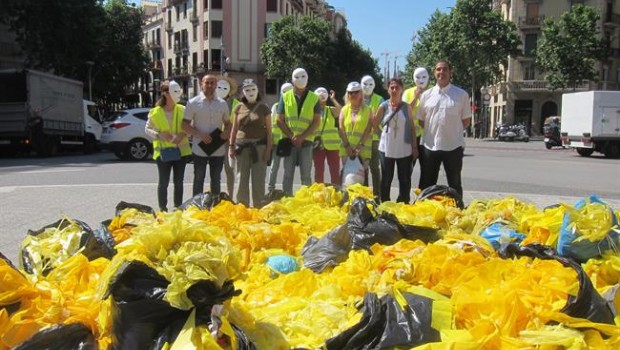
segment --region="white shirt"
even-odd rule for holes
[[[428,149],[434,151],[451,151],[459,147],[465,147],[465,142],[463,132],[463,120],[471,118],[468,93],[461,89],[449,83],[446,87],[441,88],[437,85],[431,89],[424,92],[420,98],[417,116],[419,120],[424,122],[424,126],[423,145]]]
[[[212,100],[207,99],[203,92],[189,100],[186,106],[184,114],[184,120],[192,121],[195,129],[204,134],[209,134],[219,127],[223,132],[224,123],[227,122],[230,114],[228,106],[224,100],[214,96]],[[197,145],[201,140],[193,136],[192,141],[192,152],[199,156],[205,157],[208,155]],[[210,155],[212,157],[225,155],[226,149],[224,145]]]
[[[412,155],[412,145],[405,143],[406,118],[402,107],[391,119],[385,127],[383,127],[380,138],[378,150],[385,153],[385,156],[389,158],[404,158]],[[388,109],[385,113],[389,116],[392,112]],[[407,108],[407,106],[403,106],[403,108]]]

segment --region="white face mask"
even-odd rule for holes
[[[414,72],[414,80],[417,87],[422,88],[426,88],[428,84],[429,80],[429,76],[428,72],[425,68],[419,67],[421,68],[417,68]]]
[[[327,100],[329,95],[326,89],[322,87],[315,89],[315,92],[319,97],[322,102],[328,101]]]
[[[178,103],[182,95],[182,90],[179,84],[173,81],[169,83],[169,94],[174,103]]]
[[[243,90],[243,94],[249,103],[253,103],[256,102],[258,95],[258,89],[256,85],[249,85],[251,86],[244,87]]]
[[[220,80],[217,82],[216,89],[216,96],[222,99],[226,99],[228,97],[230,90],[230,83],[226,80]]]
[[[295,69],[292,75],[292,83],[296,88],[301,89],[305,89],[307,85],[308,79],[308,75],[306,71],[302,68],[299,68]]]
[[[361,83],[363,92],[365,96],[369,96],[372,95],[375,87],[375,83],[374,79],[370,76],[367,75],[362,78]]]

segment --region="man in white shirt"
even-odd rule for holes
[[[227,140],[229,136],[231,124],[229,118],[229,109],[225,101],[215,95],[217,77],[211,74],[206,74],[201,81],[202,92],[188,101],[185,109],[183,125],[183,130],[188,134],[193,136],[192,147],[194,170],[193,196],[203,193],[207,164],[209,165],[210,175],[210,190],[213,195],[219,196],[221,189],[221,175],[226,149],[222,140]],[[220,144],[211,154],[207,154],[199,144],[202,140],[206,145],[213,143]],[[210,134],[220,127],[224,124],[224,129],[219,136],[220,140],[214,140]]]
[[[438,85],[424,92],[420,99],[417,117],[425,131],[422,142],[422,149],[425,165],[422,169],[420,180],[420,188],[424,189],[437,183],[440,167],[442,163],[446,173],[448,185],[454,189],[462,196],[463,192],[461,180],[461,175],[465,142],[463,132],[470,124],[471,120],[469,97],[466,91],[451,84],[451,66],[447,61],[441,60],[436,63],[433,71]]]

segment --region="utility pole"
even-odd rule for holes
[[[381,56],[385,56],[385,62],[383,72],[384,77],[384,81],[387,82],[389,79],[389,58],[390,52],[388,51],[384,51],[386,52],[381,53]]]

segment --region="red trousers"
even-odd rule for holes
[[[318,150],[313,150],[313,160],[315,171],[315,183],[324,183],[324,179],[325,161],[326,160],[329,167],[330,176],[331,184],[336,185],[340,185],[340,159],[338,150],[329,151],[324,149]]]

